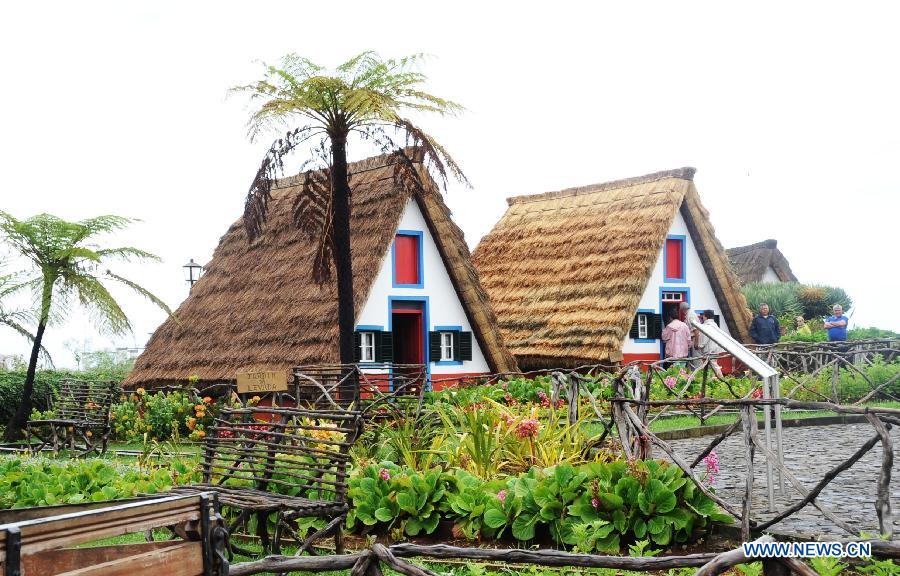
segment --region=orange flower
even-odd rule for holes
[[[145,394],[145,389],[141,387],[140,387],[136,389],[136,391],[137,395],[141,395]]]
[[[199,438],[201,438],[205,437],[205,431],[201,430],[200,430],[196,432],[196,433]]]
[[[189,418],[187,422],[187,426],[190,430],[194,430],[194,429],[196,425],[196,418]]]
[[[199,411],[204,411],[206,407],[202,404],[198,404],[194,406],[195,411],[201,412]]]
[[[210,396],[207,396],[203,398],[203,402],[206,404],[210,404],[214,401],[213,400]]]
[[[86,436],[90,438],[91,437],[93,436],[92,431],[88,430],[86,433]]]

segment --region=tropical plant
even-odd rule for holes
[[[29,341],[33,343],[34,337],[32,333],[26,326],[34,321],[34,316],[32,312],[27,310],[8,308],[4,305],[3,301],[9,297],[22,290],[23,286],[17,275],[11,274],[0,275],[0,326],[5,326],[11,329]],[[49,360],[49,354],[42,346],[41,351]]]
[[[319,138],[318,155],[322,171],[308,173],[294,204],[294,221],[318,246],[312,272],[314,279],[322,283],[330,280],[332,261],[336,269],[340,359],[342,363],[353,363],[354,299],[350,239],[350,176],[347,157],[348,138],[354,134],[380,145],[385,152],[394,149],[395,180],[409,192],[420,190],[422,183],[410,157],[392,141],[389,132],[404,135],[408,143],[418,148],[426,166],[434,169],[445,185],[448,171],[461,182],[467,182],[459,167],[439,143],[401,114],[407,111],[452,114],[463,109],[457,104],[420,90],[427,76],[414,70],[423,57],[416,55],[399,59],[383,59],[373,52],[365,52],[350,59],[331,72],[296,54],[285,55],[279,66],[266,66],[263,79],[250,85],[235,87],[235,91],[249,93],[253,101],[261,102],[249,121],[251,140],[267,129],[299,121],[301,126],[290,131],[271,146],[254,179],[245,202],[244,224],[251,242],[262,233],[275,180],[283,172],[284,158],[297,147],[311,139]]]
[[[770,313],[777,317],[784,324],[784,320],[791,319],[803,314],[803,306],[797,295],[798,283],[778,283],[758,282],[746,284],[742,290],[746,298],[749,308],[755,312],[759,309],[760,304],[765,303],[769,305]]]
[[[92,313],[92,318],[100,331],[116,335],[129,332],[131,325],[124,311],[105,285],[103,280],[110,280],[144,296],[170,314],[169,309],[162,301],[140,285],[104,268],[109,260],[157,260],[156,256],[133,247],[102,248],[90,242],[95,236],[123,229],[133,221],[123,217],[106,215],[75,222],[69,222],[48,214],[41,214],[21,221],[4,212],[0,212],[0,233],[13,248],[31,262],[33,273],[25,282],[35,294],[38,305],[37,324],[21,399],[5,430],[4,438],[8,441],[17,441],[32,409],[35,372],[45,330],[51,322],[65,317],[65,311],[74,299]]]

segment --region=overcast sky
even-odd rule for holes
[[[228,226],[241,215],[244,195],[270,139],[251,144],[246,137],[247,100],[226,96],[227,88],[259,78],[261,61],[273,62],[293,51],[329,67],[369,48],[389,57],[424,51],[436,57],[425,65],[430,91],[461,103],[469,110],[459,118],[423,119],[423,126],[446,145],[474,184],[474,191],[453,185],[446,198],[472,249],[502,215],[506,197],[594,183],[688,165],[698,168],[695,183],[726,248],[776,237],[800,281],[841,285],[854,297],[853,323],[900,330],[897,253],[900,224],[900,96],[898,10],[893,3],[614,3],[552,2],[546,10],[482,1],[473,3],[137,2],[16,2],[0,8],[0,208],[22,218],[44,211],[72,220],[110,212],[143,220],[113,240],[159,254],[162,264],[119,268],[175,306],[188,294],[181,267],[190,257],[205,263]],[[63,342],[88,341],[88,348],[142,345],[164,316],[139,298],[123,298],[136,327],[133,336],[113,341],[93,333],[80,313],[47,333],[46,341],[58,364],[72,364]],[[0,353],[27,353],[27,345],[0,330]]]

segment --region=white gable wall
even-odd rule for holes
[[[684,219],[679,210],[667,235],[685,236],[685,264],[686,274],[684,283],[664,283],[664,258],[665,242],[659,253],[649,281],[638,306],[639,310],[647,310],[657,314],[661,314],[660,289],[676,291],[688,289],[690,302],[692,310],[702,310],[711,309],[721,316],[722,310],[716,298]],[[660,341],[646,342],[636,342],[626,334],[622,350],[623,354],[660,354]],[[720,323],[722,330],[729,332],[726,323],[723,318]]]
[[[777,275],[775,271],[771,266],[767,266],[767,267],[760,282],[776,283],[780,283],[781,281]]]
[[[397,229],[423,232],[422,251],[423,288],[393,288],[392,251],[388,248],[383,258],[380,270],[372,285],[368,298],[357,320],[357,326],[382,326],[387,331],[390,323],[389,297],[427,297],[426,313],[428,326],[426,330],[431,331],[437,326],[461,326],[463,331],[473,332],[426,222],[415,200],[410,199]],[[459,365],[439,365],[429,362],[430,374],[469,374],[490,372],[488,364],[473,333],[472,361],[466,361]]]

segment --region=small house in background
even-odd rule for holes
[[[792,271],[786,258],[777,246],[777,241],[773,239],[768,239],[761,242],[745,246],[727,249],[727,253],[733,269],[743,285],[758,282],[798,282],[797,278]]]
[[[425,190],[415,194],[395,180],[396,171],[386,155],[351,164],[351,246],[353,257],[356,326],[356,360],[364,367],[369,363],[373,374],[385,373],[375,365],[387,363],[424,365],[427,377],[441,387],[464,377],[517,370],[515,362],[504,346],[486,295],[481,286],[462,233],[454,223],[435,183],[420,164],[415,165]],[[339,362],[336,281],[320,285],[311,278],[317,243],[296,228],[293,219],[294,201],[305,176],[301,175],[279,181],[270,202],[269,217],[263,235],[250,245],[241,219],[234,223],[223,237],[205,271],[177,312],[156,330],[125,382],[126,387],[184,383],[194,375],[202,385],[233,381],[237,372],[288,371],[299,365],[332,364]]]
[[[665,316],[685,301],[695,310],[712,309],[720,317],[721,327],[743,343],[749,341],[748,326],[751,318],[738,283],[693,183],[694,168],[684,168],[623,180],[541,194],[509,198],[507,212],[473,252],[474,262],[498,319],[503,338],[523,370],[660,359],[665,351],[660,338]]]

